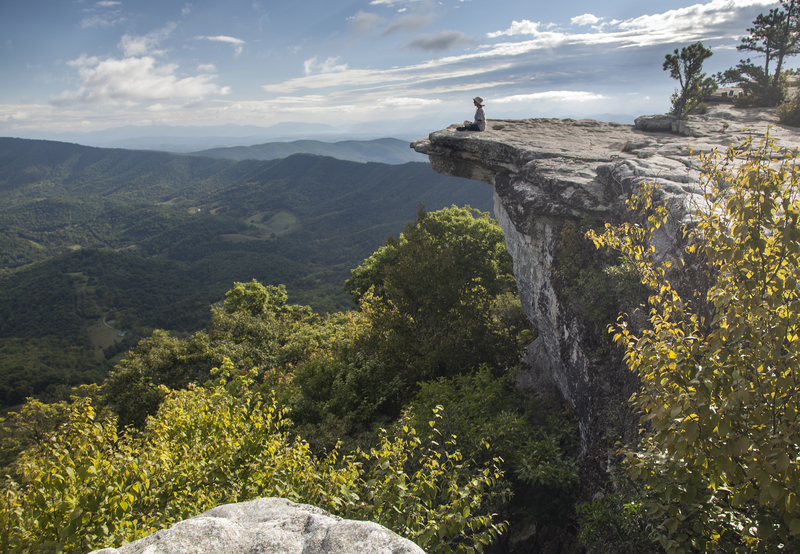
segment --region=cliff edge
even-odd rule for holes
[[[679,247],[681,222],[689,218],[692,205],[700,198],[700,161],[689,152],[724,151],[752,137],[756,142],[768,132],[780,145],[791,148],[800,147],[800,130],[774,124],[774,109],[738,109],[726,106],[712,108],[708,114],[679,122],[668,116],[647,116],[637,119],[635,126],[586,120],[531,119],[525,120],[490,120],[485,132],[458,132],[455,125],[410,144],[416,151],[428,155],[434,169],[443,174],[482,181],[494,187],[495,214],[504,230],[507,248],[512,256],[523,309],[539,331],[539,337],[529,348],[527,382],[541,388],[552,382],[578,419],[584,448],[584,470],[600,471],[616,440],[631,440],[637,426],[625,404],[638,385],[636,379],[624,365],[620,351],[611,342],[605,328],[612,321],[601,321],[587,306],[587,279],[580,268],[593,263],[586,245],[575,247],[576,237],[582,241],[586,226],[620,222],[627,216],[625,202],[644,181],[659,184],[657,199],[669,205],[672,221],[654,241],[657,255],[665,256]],[[565,265],[578,266],[577,277],[565,285]]]

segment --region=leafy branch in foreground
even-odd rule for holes
[[[645,480],[648,512],[662,521],[654,533],[666,552],[787,552],[800,546],[800,500],[797,495],[800,476],[800,373],[797,366],[800,347],[800,292],[797,282],[800,265],[800,217],[798,153],[779,150],[769,135],[757,146],[749,142],[725,154],[702,156],[706,205],[695,213],[696,228],[689,232],[688,255],[699,258],[712,285],[700,303],[682,298],[667,278],[670,262],[655,262],[647,239],[667,220],[664,208],[656,208],[646,225],[608,226],[602,235],[591,234],[596,245],[614,248],[651,289],[649,327],[636,336],[623,319],[612,330],[616,342],[626,349],[626,362],[641,378],[642,390],[631,400],[641,413],[644,426],[640,448],[626,452],[631,476]],[[652,186],[637,201],[650,204]]]

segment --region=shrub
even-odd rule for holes
[[[666,221],[666,209],[659,208],[646,227],[608,227],[603,235],[593,235],[596,244],[615,247],[651,290],[649,328],[636,337],[622,320],[613,329],[616,342],[626,349],[626,363],[642,380],[642,390],[635,396],[634,405],[641,412],[645,429],[640,447],[626,452],[631,476],[644,480],[648,513],[663,521],[655,533],[666,552],[777,552],[779,547],[791,552],[800,545],[800,500],[796,493],[800,475],[800,376],[797,369],[800,350],[800,243],[800,172],[797,164],[798,152],[781,151],[768,136],[756,147],[749,141],[737,149],[730,148],[721,163],[719,154],[702,157],[706,205],[694,214],[698,226],[690,234],[688,253],[702,260],[712,284],[704,298],[683,299],[666,277],[666,270],[682,260],[653,261],[649,235]]]
[[[315,505],[349,518],[375,520],[414,540],[431,552],[480,552],[505,527],[489,509],[495,497],[503,498],[508,492],[499,484],[502,474],[495,459],[479,465],[461,456],[453,440],[439,435],[433,422],[428,439],[419,438],[408,424],[408,415],[394,434],[383,433],[376,448],[345,455],[336,449],[322,457],[313,456],[307,444],[291,434],[283,412],[252,389],[256,370],[240,375],[228,359],[208,386],[164,393],[165,398],[156,416],[150,418],[141,434],[119,434],[115,419],[98,417],[90,399],[77,399],[69,408],[67,424],[22,454],[18,462],[20,479],[7,478],[0,495],[0,550],[11,553],[48,552],[83,552],[135,540],[222,503],[239,502],[270,495]]]

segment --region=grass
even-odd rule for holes
[[[263,220],[269,212],[261,212],[243,220],[250,227],[244,233],[220,235],[223,240],[231,242],[245,242],[251,240],[273,240],[279,236],[288,234],[300,228],[300,224],[296,215],[286,211],[281,211],[276,214],[265,221]]]
[[[102,317],[87,328],[87,333],[94,349],[94,356],[99,359],[104,359],[103,349],[121,340],[116,329],[111,328],[102,324]]]

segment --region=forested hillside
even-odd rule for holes
[[[415,541],[428,552],[525,552],[544,544],[554,552],[575,542],[573,507],[579,443],[575,425],[566,413],[521,394],[511,380],[521,352],[535,333],[522,310],[501,228],[487,213],[453,207],[430,213],[419,209],[416,219],[359,265],[344,286],[354,301],[353,310],[317,315],[307,306],[288,304],[285,288],[252,282],[236,283],[213,309],[209,326],[182,338],[160,330],[141,342],[113,370],[103,387],[80,387],[69,401],[47,404],[32,401],[0,423],[0,468],[7,474],[0,491],[0,550],[21,554],[46,551],[78,553],[135,540],[220,504],[274,496],[319,506],[340,516],[378,522]],[[513,536],[524,536],[522,548],[513,546]]]
[[[10,405],[31,394],[56,393],[55,385],[93,381],[109,367],[107,362],[156,328],[192,333],[210,323],[209,305],[220,300],[234,282],[255,279],[268,284],[285,284],[291,301],[310,305],[317,312],[337,311],[351,302],[341,287],[351,270],[379,247],[388,235],[399,232],[421,203],[430,209],[469,204],[485,211],[491,210],[491,188],[474,182],[437,175],[424,162],[398,165],[347,162],[327,157],[300,155],[267,161],[236,161],[148,152],[92,148],[58,142],[0,139],[0,404]]]

